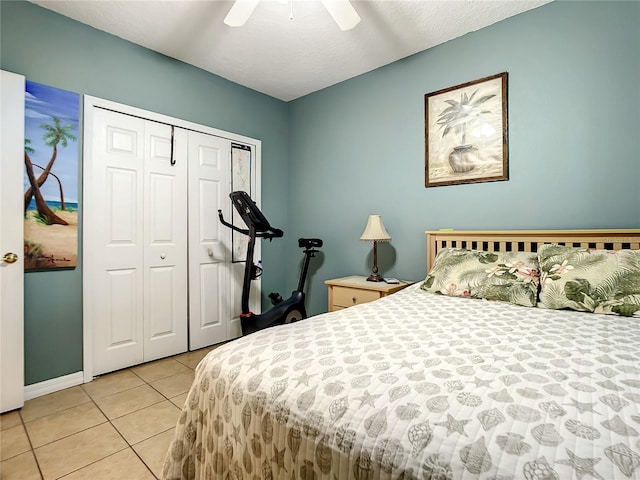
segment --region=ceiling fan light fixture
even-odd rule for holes
[[[351,4],[349,0],[322,0],[322,3],[342,31],[346,31],[355,27],[361,20],[359,15]]]
[[[361,20],[359,15],[351,4],[349,0],[320,0],[323,5],[342,31],[346,31],[355,27]],[[224,23],[231,27],[241,27],[245,24],[255,9],[260,0],[235,0],[235,1],[225,18]],[[291,7],[290,20],[293,20],[293,0],[291,0]]]
[[[225,24],[231,27],[240,27],[244,25],[255,9],[260,0],[236,0],[224,20]]]

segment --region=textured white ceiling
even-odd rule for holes
[[[31,0],[33,3],[150,49],[198,67],[242,85],[282,100],[289,101],[356,76],[551,1],[545,0],[351,0],[362,20],[354,29],[342,32],[318,0],[277,0],[261,0],[244,27],[228,27],[222,21],[234,2],[219,0],[91,0]],[[288,20],[293,5],[294,21]]]

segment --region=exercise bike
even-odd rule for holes
[[[242,234],[249,236],[245,264],[242,297],[241,323],[243,335],[251,333],[271,326],[294,322],[306,318],[305,299],[304,288],[310,260],[319,251],[315,249],[323,246],[323,240],[316,238],[299,238],[298,243],[299,248],[303,248],[304,260],[297,289],[293,291],[290,297],[285,300],[278,293],[270,292],[269,297],[273,306],[267,311],[261,314],[255,314],[249,310],[249,298],[251,281],[257,279],[262,273],[262,268],[253,262],[255,242],[257,238],[272,239],[284,236],[283,230],[272,227],[249,195],[244,191],[236,191],[229,194],[233,204],[248,228],[242,229],[224,220],[222,211],[218,209],[218,215],[221,223],[227,227]]]

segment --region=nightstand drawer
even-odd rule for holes
[[[402,282],[398,284],[387,284],[383,282],[372,282],[367,280],[367,277],[361,276],[352,276],[326,280],[325,283],[328,288],[328,309],[330,312],[360,304],[370,302],[394,293],[408,286],[412,282]]]
[[[333,287],[333,302],[335,306],[350,307],[358,304],[370,302],[380,298],[380,292],[371,290],[367,290],[345,287]]]

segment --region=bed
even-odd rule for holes
[[[380,300],[254,333],[212,350],[199,365],[165,460],[163,479],[284,479],[288,480],[459,479],[507,480],[640,479],[640,292],[634,292],[640,272],[640,230],[427,232],[427,278]]]

